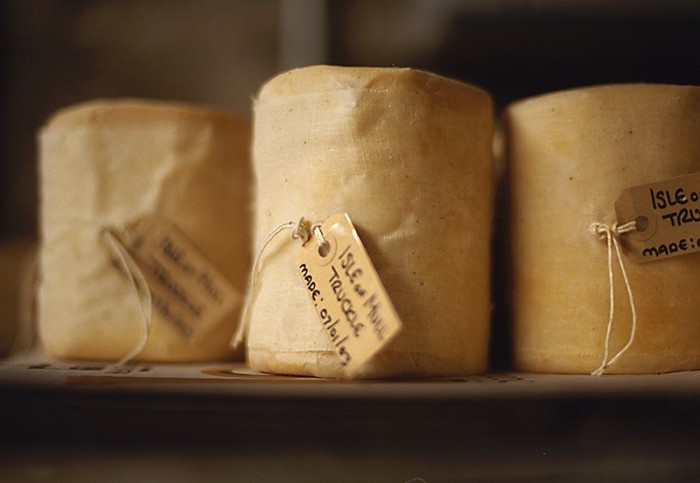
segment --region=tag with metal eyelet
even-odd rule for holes
[[[176,227],[164,218],[153,215],[140,220],[121,232],[111,231],[113,237],[127,252],[142,274],[147,286],[138,289],[150,291],[153,313],[158,314],[175,332],[188,341],[196,341],[205,335],[228,313],[241,304],[242,296],[230,283]]]
[[[652,183],[632,187],[624,190],[615,205],[619,225],[634,221],[635,229],[626,234],[621,240],[631,258],[637,262],[642,263],[690,254],[700,250],[700,172]]]
[[[347,375],[352,378],[361,367],[383,348],[400,332],[402,325],[399,317],[348,215],[343,213],[330,216],[321,226],[313,226],[313,236],[303,245],[297,260],[297,268],[304,285],[322,325],[325,329]]]

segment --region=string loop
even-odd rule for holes
[[[106,227],[101,230],[101,236],[106,242],[112,253],[120,264],[120,270],[128,279],[133,289],[139,305],[142,324],[142,329],[139,339],[133,348],[125,355],[113,365],[107,368],[109,370],[124,365],[139,354],[145,346],[148,340],[150,333],[152,318],[152,296],[144,275],[138,265],[131,256],[118,235],[110,228]]]
[[[263,254],[270,243],[281,233],[286,230],[291,230],[291,238],[294,240],[301,240],[302,246],[309,241],[314,235],[321,245],[325,240],[321,231],[321,224],[317,223],[313,224],[302,217],[297,222],[291,221],[282,223],[274,227],[263,242],[256,256],[252,270],[241,316],[236,332],[231,342],[231,346],[235,349],[240,347],[247,335],[250,321],[250,307],[257,294],[259,286],[258,278],[260,273]]]
[[[600,240],[605,240],[607,246],[609,293],[609,315],[605,342],[603,359],[600,366],[590,374],[600,376],[612,365],[630,348],[634,341],[637,327],[637,319],[636,308],[633,294],[621,253],[619,240],[620,236],[636,230],[636,220],[621,225],[615,223],[611,226],[603,223],[594,222],[590,226],[591,231],[599,236]],[[619,265],[625,284],[631,311],[632,324],[627,343],[609,360],[610,341],[614,319],[614,282],[613,259],[613,249]]]

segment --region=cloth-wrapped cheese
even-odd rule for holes
[[[72,106],[56,113],[41,130],[39,137],[40,177],[40,285],[38,291],[38,322],[41,341],[49,356],[118,361],[138,345],[144,333],[143,305],[117,262],[115,254],[103,237],[105,227],[120,230],[154,216],[164,219],[239,292],[244,290],[250,262],[249,219],[249,187],[251,180],[249,160],[250,122],[227,114],[198,106],[143,100],[104,100]],[[154,361],[189,361],[228,358],[232,353],[227,343],[237,324],[240,302],[240,300],[223,316],[192,336],[184,336],[156,310],[152,310],[147,344],[134,359]]]
[[[489,95],[480,89],[421,71],[404,68],[349,68],[330,66],[315,66],[282,73],[263,86],[255,103],[253,161],[257,184],[255,235],[258,252],[269,234],[281,223],[302,217],[320,223],[334,213],[348,212],[403,323],[403,331],[365,365],[355,377],[428,376],[456,375],[480,372],[486,368],[490,320],[490,242],[493,206],[491,141],[493,129],[492,103]],[[301,246],[287,237],[277,236],[264,248],[255,295],[251,300],[247,353],[252,369],[269,372],[327,377],[345,377],[339,359],[307,296],[294,261]]]
[[[34,242],[31,238],[16,238],[0,238],[0,271],[3,275],[0,285],[0,298],[3,302],[0,308],[0,358],[29,350],[32,344],[33,334],[33,326],[31,322],[31,316],[33,296],[31,289],[35,253]]]
[[[592,373],[603,366],[608,326],[612,327],[608,347],[609,359],[617,354],[632,340],[630,347],[604,372],[611,373],[654,373],[700,368],[700,299],[696,294],[700,286],[700,255],[696,254],[644,264],[634,263],[625,250],[625,235],[616,235],[623,249],[621,258],[628,276],[637,314],[636,333],[632,339],[632,305],[613,249],[611,258],[615,291],[613,320],[609,325],[610,288],[608,266],[607,236],[591,232],[592,222],[612,227],[616,222],[615,203],[624,189],[700,171],[700,87],[634,84],[599,86],[553,93],[516,102],[508,108],[505,116],[510,167],[510,222],[512,254],[513,334],[515,365],[519,370],[570,373]]]

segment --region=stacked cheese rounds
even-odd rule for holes
[[[55,114],[40,132],[40,283],[38,291],[38,323],[41,340],[48,355],[66,358],[118,360],[138,346],[144,330],[143,307],[135,293],[102,235],[105,228],[123,229],[140,220],[154,216],[165,218],[239,291],[244,291],[250,259],[248,206],[250,201],[249,122],[213,110],[181,104],[134,100],[93,101],[70,107]],[[240,303],[196,336],[186,337],[154,309],[146,345],[135,357],[139,360],[162,361],[214,360],[232,356],[227,342],[237,323]]]
[[[315,66],[282,73],[263,86],[255,103],[253,161],[257,184],[257,201],[254,232],[257,252],[277,225],[304,217],[317,223],[340,211],[349,214],[403,323],[403,331],[361,369],[357,377],[426,376],[466,375],[486,370],[490,321],[490,244],[493,208],[493,172],[491,148],[493,111],[490,96],[480,89],[428,73],[405,68],[352,68]],[[306,292],[295,265],[300,243],[278,236],[267,245],[261,258],[257,288],[251,301],[247,351],[252,369],[275,373],[337,377],[345,376],[339,360]]]
[[[608,326],[611,327],[608,349],[610,359],[632,341],[629,349],[604,371],[611,373],[656,373],[700,368],[700,299],[696,294],[700,286],[700,255],[696,254],[644,264],[634,263],[625,252],[625,235],[617,235],[623,250],[622,255],[636,308],[637,324],[633,340],[633,316],[622,273],[612,251],[612,272],[615,290],[613,320],[609,325],[609,280],[607,239],[589,230],[593,222],[611,227],[616,223],[615,202],[626,188],[700,171],[700,87],[638,84],[602,86],[570,90],[523,100],[510,106],[506,111],[507,147],[510,166],[510,222],[512,254],[513,337],[516,368],[524,371],[590,373],[603,366]]]

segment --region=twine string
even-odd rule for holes
[[[320,228],[321,224],[313,224],[302,217],[297,222],[291,221],[285,222],[278,225],[272,229],[263,242],[256,256],[251,273],[244,303],[243,309],[237,329],[230,345],[235,349],[241,346],[247,337],[250,321],[250,308],[257,295],[259,288],[259,276],[262,268],[263,256],[270,243],[281,233],[287,230],[291,230],[291,239],[296,240],[301,240],[302,246],[314,236],[323,238]]]
[[[600,376],[624,354],[632,345],[636,336],[637,324],[637,317],[635,301],[621,252],[619,239],[621,235],[637,230],[636,221],[632,221],[622,225],[615,223],[611,226],[601,223],[595,222],[590,225],[591,230],[601,238],[606,240],[609,289],[609,316],[607,326],[603,359],[600,366],[590,374]],[[613,252],[618,262],[624,281],[630,307],[632,321],[631,328],[627,343],[610,359],[610,342],[614,320],[614,285]]]
[[[108,372],[125,364],[138,355],[144,348],[148,340],[150,332],[152,319],[152,296],[144,276],[141,270],[128,251],[119,237],[111,228],[104,228],[101,233],[102,237],[106,242],[112,253],[120,264],[123,272],[129,280],[139,306],[142,324],[141,325],[142,330],[139,339],[132,349],[114,364],[106,369]]]

